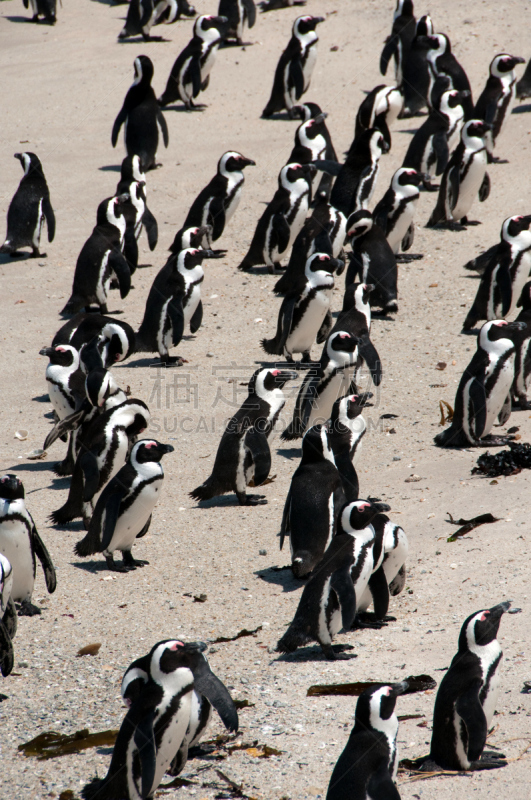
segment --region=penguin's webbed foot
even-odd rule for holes
[[[519,408],[523,410],[531,410],[531,403],[527,398],[527,396],[522,394],[523,395],[518,395],[518,397],[514,400],[518,399]]]
[[[160,359],[161,363],[167,366],[181,367],[184,363],[184,359],[178,356],[168,356],[170,355],[162,356],[161,354]]]
[[[482,224],[482,222],[477,220],[470,220],[465,216],[460,220],[460,224],[463,226],[478,226]]]
[[[47,257],[47,253],[41,253],[38,248],[33,248],[32,253],[30,257],[33,258],[41,257],[43,258]]]
[[[122,556],[123,561],[123,565],[128,569],[135,569],[138,567],[142,567],[146,565],[149,565],[149,561],[145,560],[135,559],[130,551],[123,551]]]
[[[327,660],[350,660],[357,657],[356,654],[349,654],[344,651],[351,650],[353,649],[352,645],[345,644],[325,645],[320,643],[321,648]]]
[[[130,569],[122,564],[116,563],[112,555],[108,556],[105,556],[107,567],[110,571],[113,571],[123,573],[130,571]]]
[[[488,154],[488,163],[491,164],[505,164],[509,163],[509,160],[500,158],[491,154]]]
[[[408,262],[422,259],[425,256],[422,254],[408,254],[400,253],[395,256],[397,263],[408,263]]]
[[[471,771],[479,771],[497,769],[507,766],[508,763],[504,755],[491,752],[484,752],[481,756],[479,760],[471,763],[469,769]]]
[[[42,613],[41,609],[36,606],[28,601],[22,601],[21,603],[16,605],[17,611],[17,616],[27,616],[31,617],[43,614]]]
[[[435,192],[439,190],[440,189],[440,185],[434,184],[430,182],[425,182],[422,184],[422,188],[426,191],[431,192]]]
[[[380,620],[376,618],[375,613],[365,612],[359,612],[357,615],[350,629],[350,630],[363,629],[372,629],[379,630],[386,626],[386,617]]]
[[[256,494],[248,495],[244,493],[240,493],[236,492],[237,496],[240,505],[249,506],[265,505],[268,502],[265,495],[260,495]]]
[[[510,442],[514,440],[514,435],[500,436],[495,436],[490,434],[475,442],[475,446],[480,447],[502,446],[506,446]]]

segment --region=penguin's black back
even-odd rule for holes
[[[388,768],[389,760],[389,750],[386,735],[371,728],[360,729],[356,725],[351,733],[348,741],[335,766],[330,779],[326,800],[344,800],[348,798],[364,800],[368,797],[379,800],[380,796],[386,800],[400,800],[400,796],[393,782]]]

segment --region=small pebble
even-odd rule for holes
[[[267,554],[267,550],[265,549],[260,549],[259,551],[259,555],[264,556],[268,555]]]
[[[206,358],[207,357],[211,358],[215,356],[214,355],[212,352],[207,352],[206,354]]]

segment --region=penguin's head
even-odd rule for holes
[[[114,378],[110,372],[101,366],[90,370],[85,381],[85,390],[87,398],[93,407],[101,409],[103,408],[108,398],[118,390],[118,386]]]
[[[311,255],[306,261],[305,270],[306,277],[311,280],[312,275],[319,272],[326,272],[332,275],[336,272],[344,267],[344,262],[339,259],[335,259],[327,253],[318,252]]]
[[[414,10],[413,0],[397,0],[397,2],[393,17],[393,21],[397,19],[400,16],[413,16]]]
[[[505,351],[513,345],[513,340],[521,331],[526,329],[526,323],[514,321],[509,323],[504,320],[492,320],[484,323],[478,335],[479,345],[488,352],[500,353]]]
[[[356,706],[354,731],[360,731],[375,730],[394,738],[398,729],[398,721],[394,715],[396,700],[398,696],[407,692],[409,686],[407,680],[396,684],[377,684],[365,690],[360,696]]]
[[[150,85],[153,77],[154,71],[153,63],[149,57],[145,55],[140,55],[134,59],[134,77],[133,86],[144,85]]]
[[[355,307],[364,314],[370,311],[369,300],[370,294],[375,288],[373,284],[351,283],[346,286],[343,300],[342,313],[346,312]]]
[[[209,258],[211,251],[200,248],[186,248],[179,253],[178,260],[178,268],[180,272],[188,271],[192,271],[202,264],[203,260]],[[201,275],[202,270],[200,272]]]
[[[292,111],[296,114],[301,118],[303,122],[306,122],[313,118],[318,116],[322,113],[320,106],[317,104],[312,102],[308,102],[303,104],[292,107]]]
[[[373,395],[370,391],[359,395],[350,395],[337,399],[334,403],[331,414],[329,426],[329,430],[335,430],[341,422],[343,424],[348,421],[354,419],[360,415],[364,407]]]
[[[289,380],[293,380],[297,378],[297,374],[289,370],[271,369],[267,368],[258,370],[253,375],[249,384],[249,391],[251,391],[252,384],[255,392],[261,397],[265,398],[267,394],[276,390],[282,389]]]
[[[145,171],[141,159],[137,154],[132,156],[128,156],[123,159],[121,167],[121,179],[120,183],[125,183],[129,184],[134,181],[145,181]]]
[[[521,239],[521,243],[526,249],[529,245],[528,241],[529,237],[524,234],[530,230],[531,224],[531,215],[516,215],[508,218],[503,222],[501,232],[501,238],[511,244],[518,245],[518,238],[521,234],[525,235]]]
[[[426,50],[431,57],[437,57],[446,53],[451,53],[451,44],[449,38],[443,34],[430,34],[432,35],[418,36],[415,40],[415,47],[421,50]]]
[[[42,348],[39,352],[40,355],[48,357],[51,364],[66,367],[72,367],[77,368],[79,365],[79,353],[75,348],[70,345],[62,344],[61,345]]]
[[[390,511],[390,506],[381,502],[374,502],[367,500],[359,500],[345,505],[340,512],[340,527],[342,532],[349,533],[357,530],[361,530],[369,525],[375,516],[380,513]]]
[[[525,59],[521,57],[516,57],[505,53],[495,56],[490,65],[490,73],[492,77],[502,78],[509,73],[519,64],[525,63]]]
[[[122,227],[122,222],[125,229],[125,222],[123,219],[123,206],[129,201],[130,195],[128,193],[117,196],[107,198],[100,203],[97,210],[97,226],[106,226],[110,224],[120,228]]]
[[[0,477],[0,498],[10,501],[20,499],[24,499],[25,495],[24,487],[22,482],[14,473],[9,473]]]
[[[470,97],[471,92],[468,90],[452,90],[443,93],[439,106],[439,109],[445,102],[449,108],[453,109],[458,107],[462,105],[466,98]],[[463,114],[464,116],[464,109]]]
[[[134,348],[134,331],[126,323],[108,322],[102,329],[100,333],[100,346],[103,363],[105,367],[109,367],[115,363],[124,360]]]
[[[147,428],[151,418],[149,410],[146,404],[139,399],[133,398],[124,402],[115,409],[117,422],[120,423],[120,418],[126,417],[129,423],[125,429],[130,440],[136,437],[143,433]]]
[[[473,119],[465,123],[462,130],[462,140],[466,143],[474,144],[471,140],[475,139],[478,140],[477,145],[478,146],[483,143],[484,138],[492,129],[492,125],[481,120]]]
[[[235,151],[227,151],[221,158],[218,163],[218,173],[222,175],[232,172],[239,172],[248,166],[255,166],[256,162]]]
[[[298,163],[294,162],[283,167],[280,172],[279,177],[279,187],[291,191],[300,180],[302,188],[306,191],[317,172],[316,167],[312,164],[306,164],[302,165]]]
[[[397,189],[404,186],[409,186],[418,187],[422,179],[422,174],[411,168],[399,168],[395,173],[392,180],[393,188],[396,186]]]
[[[24,172],[24,176],[26,176],[30,173],[44,177],[41,163],[36,154],[29,152],[25,152],[21,153],[15,153],[14,157],[20,161]]]
[[[332,359],[336,353],[348,353],[352,358],[357,349],[359,339],[355,336],[345,331],[337,331],[329,336],[326,349]]]
[[[524,286],[521,293],[520,297],[517,303],[517,307],[521,307],[523,310],[527,310],[531,309],[531,281],[528,281]]]
[[[194,36],[198,37],[204,41],[211,42],[224,38],[228,30],[228,18],[224,16],[202,15],[197,18],[194,24]]]
[[[140,464],[150,462],[160,462],[163,456],[174,451],[174,447],[168,444],[164,444],[152,439],[144,439],[137,442],[133,447],[131,453],[131,460],[134,464],[136,462]]]
[[[293,36],[304,36],[315,29],[317,25],[325,21],[325,18],[308,15],[297,17],[293,25]]]
[[[502,615],[510,609],[511,605],[511,601],[505,601],[489,609],[478,611],[468,617],[463,624],[460,634],[458,648],[461,653],[469,650],[473,652],[479,647],[485,647],[497,638],[498,631]]]
[[[416,27],[416,36],[429,36],[433,35],[434,29],[433,23],[430,15],[423,15],[417,20]]]
[[[366,234],[373,229],[374,222],[373,217],[370,211],[362,209],[351,214],[347,220],[346,231],[346,239],[350,242]]]

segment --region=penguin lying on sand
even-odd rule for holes
[[[0,671],[3,677],[7,677],[11,672],[14,664],[14,652],[12,638],[13,640],[17,627],[17,614],[14,602],[11,596],[13,583],[13,572],[12,567],[8,559],[0,552]]]
[[[44,221],[46,220],[48,232],[48,241],[52,242],[55,235],[55,216],[51,204],[49,191],[40,160],[33,152],[15,153],[14,158],[19,159],[24,170],[24,175],[10,203],[7,214],[7,233],[5,242],[0,248],[0,253],[6,253],[13,257],[23,254],[16,252],[22,247],[32,247],[32,257],[45,257],[46,253],[39,252],[41,234]]]

